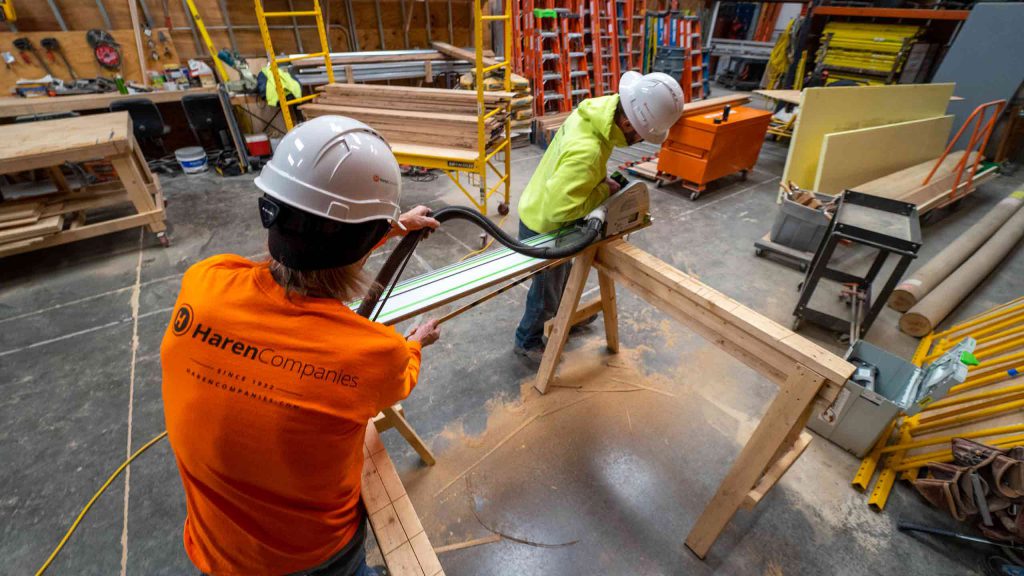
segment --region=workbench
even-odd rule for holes
[[[150,171],[133,136],[131,120],[127,111],[0,126],[0,175],[37,170],[46,170],[50,180],[41,183],[52,187],[53,193],[0,202],[0,257],[52,246],[146,225],[166,246],[164,201],[158,180]],[[83,181],[83,177],[65,174],[62,168],[67,163],[76,163],[92,162],[100,173],[108,162],[114,171],[113,176],[91,184]],[[88,212],[131,202],[135,210],[134,214],[94,221]],[[17,185],[7,185],[8,192]]]
[[[97,94],[30,98],[14,97],[0,97],[0,118],[8,118],[27,115],[96,110],[106,110],[112,102],[129,99],[145,98],[156,104],[171,102],[180,102],[185,95],[210,94],[217,95],[217,87],[206,87],[185,90],[159,91],[124,95],[116,92]]]

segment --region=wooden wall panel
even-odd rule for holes
[[[92,50],[85,38],[85,32],[68,32],[0,32],[0,46],[9,46],[18,59],[11,67],[0,67],[0,90],[6,94],[14,85],[18,79],[35,79],[45,75],[45,71],[39,64],[35,56],[29,56],[31,64],[24,61],[11,45],[15,38],[28,37],[42,57],[46,59],[46,53],[40,45],[41,38],[55,37],[76,74],[81,78],[102,76],[110,78],[114,77],[115,73],[102,68],[95,61]],[[119,29],[111,32],[115,39],[120,45],[122,60],[122,77],[142,83],[142,75],[133,34],[130,29]],[[164,57],[161,44],[157,41],[157,52],[160,57],[159,61],[147,60],[147,69],[163,69],[163,64],[175,64],[180,61],[172,46],[171,57]],[[57,56],[54,63],[47,59],[47,63],[54,75],[66,81],[71,79],[64,62]]]

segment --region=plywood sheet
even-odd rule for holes
[[[954,87],[953,83],[940,84],[811,88],[804,90],[802,103],[789,151],[782,181],[792,181],[802,188],[812,189],[815,181],[821,146],[827,134],[945,115]]]
[[[862,183],[877,179],[941,155],[949,138],[953,120],[952,114],[937,117],[849,131],[832,133],[825,136],[819,159],[817,174],[813,190],[828,194],[836,194]]]

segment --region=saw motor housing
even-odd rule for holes
[[[602,237],[608,237],[618,235],[646,225],[650,223],[650,209],[649,190],[647,184],[638,181],[631,183],[615,194],[611,195],[603,204],[587,216],[588,220],[595,217],[603,219]]]

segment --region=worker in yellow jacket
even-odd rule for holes
[[[641,74],[629,71],[619,81],[619,94],[588,99],[581,102],[556,133],[524,191],[518,206],[520,219],[519,238],[524,239],[556,230],[583,217],[619,190],[619,184],[607,177],[607,164],[613,147],[633,145],[643,140],[660,145],[666,138],[669,130],[682,113],[684,100],[680,85],[671,77],[662,73]],[[527,298],[526,309],[515,335],[515,353],[532,363],[539,363],[544,347],[543,326],[557,311],[569,272],[569,264],[547,270],[534,277]]]

